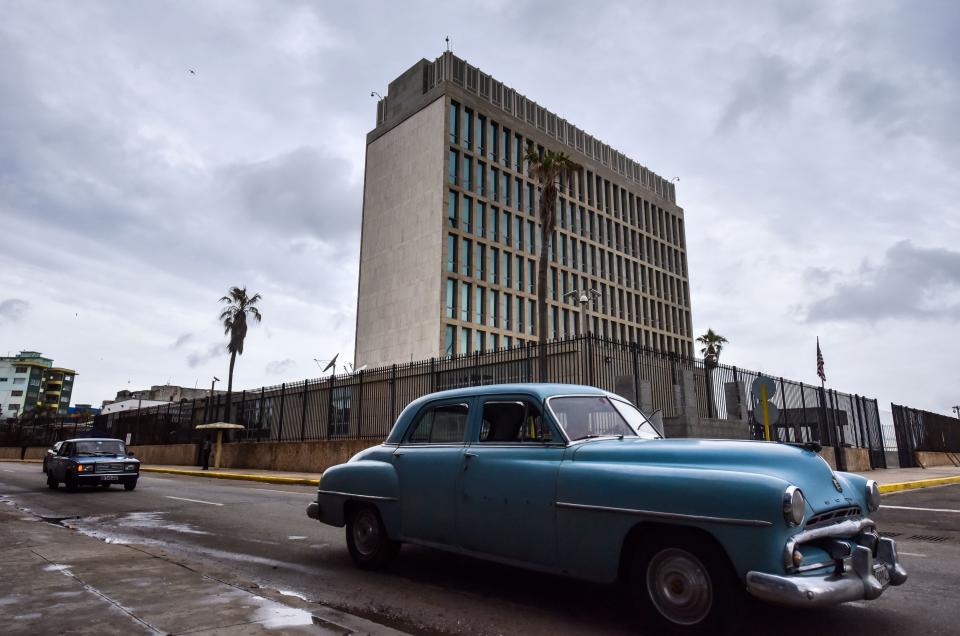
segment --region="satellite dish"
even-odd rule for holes
[[[353,370],[354,375],[355,374],[363,371],[366,369],[368,365],[365,364],[360,367]]]
[[[334,355],[334,356],[327,365],[327,366],[323,368],[322,372],[325,372],[333,368],[335,369],[335,364],[339,354],[338,353]]]

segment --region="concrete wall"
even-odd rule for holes
[[[732,439],[750,439],[749,424],[743,421],[737,420],[698,418],[683,417],[665,418],[664,423],[665,432],[668,438]]]
[[[960,453],[927,452],[919,451],[915,451],[914,455],[917,463],[924,468],[936,466],[960,466]]]
[[[368,145],[365,176],[355,352],[355,364],[374,366],[438,357],[442,344],[441,321],[444,262],[445,178],[446,162],[445,99],[439,99]]]
[[[829,465],[833,471],[837,469],[836,463],[835,448],[828,446],[823,446],[819,454]]]
[[[247,468],[283,471],[319,473],[334,465],[345,462],[359,451],[378,444],[378,440],[330,440],[309,442],[244,442],[223,444],[221,459],[221,468]],[[177,445],[145,445],[129,447],[141,461],[147,464],[197,466],[198,449],[196,444],[181,444]]]
[[[872,470],[870,462],[869,450],[861,448],[845,448],[846,468],[847,472],[862,472]]]

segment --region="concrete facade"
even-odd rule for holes
[[[443,217],[444,102],[440,98],[367,146],[356,334],[355,367],[424,359],[437,355],[441,336],[440,312]]]
[[[76,371],[68,368],[54,367],[52,359],[44,357],[37,351],[21,351],[17,356],[0,357],[0,419],[13,418],[42,407],[45,411],[44,415],[65,415],[69,409]]]
[[[449,52],[434,61],[421,60],[389,84],[387,96],[378,103],[376,127],[368,134],[354,365],[376,366],[516,347],[536,340],[536,260],[541,249],[538,222],[539,189],[522,157],[528,150],[565,152],[578,167],[559,188],[557,231],[551,239],[547,336],[551,338],[591,333],[684,355],[694,354],[683,211],[676,203],[675,185]],[[584,312],[565,295],[589,289],[600,295]]]

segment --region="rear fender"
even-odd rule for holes
[[[335,466],[324,472],[318,490],[318,502],[320,509],[320,521],[329,525],[341,527],[345,524],[348,504],[373,504],[379,511],[390,537],[395,538],[399,535],[400,524],[399,505],[399,481],[396,471],[392,465],[381,461],[367,460],[358,460]]]

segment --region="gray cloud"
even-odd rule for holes
[[[188,342],[193,338],[193,334],[189,333],[185,333],[180,336],[171,344],[170,349],[177,349],[179,348]]]
[[[295,360],[288,358],[287,359],[271,361],[265,366],[265,373],[269,376],[281,376],[293,370],[297,366]]]
[[[226,345],[222,343],[215,343],[207,346],[207,348],[202,350],[196,350],[189,353],[186,358],[187,364],[190,368],[195,368],[203,365],[210,361],[219,357],[227,357],[227,352]]]
[[[960,320],[960,252],[943,249],[918,248],[908,241],[900,241],[889,248],[877,266],[867,262],[835,286],[831,293],[814,302],[808,309],[807,318],[811,321],[826,321],[831,320],[876,322],[887,318]]]
[[[25,314],[28,310],[30,306],[28,302],[17,298],[10,298],[0,301],[0,320],[12,322],[18,322]]]

